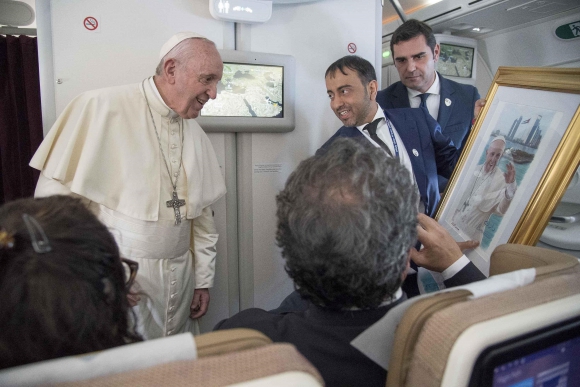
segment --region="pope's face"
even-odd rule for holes
[[[176,66],[175,73],[175,89],[176,95],[174,106],[170,106],[183,118],[189,119],[198,117],[205,103],[210,99],[215,99],[217,94],[217,84],[221,80],[223,72],[223,64],[220,56],[216,48],[210,43],[202,41],[192,43],[197,45],[195,57],[191,59],[186,63],[181,63]]]
[[[342,122],[344,126],[351,127],[359,126],[371,122],[376,112],[377,106],[375,101],[377,88],[377,81],[372,81],[367,85],[363,85],[356,71],[345,68],[345,75],[339,69],[333,74],[329,74],[326,78],[327,93],[330,99],[330,105],[335,114]]]
[[[497,140],[499,141],[493,141],[490,145],[486,152],[486,158],[484,166],[484,170],[488,173],[496,167],[499,160],[503,154],[504,148],[505,146],[503,141]]]
[[[401,82],[408,88],[424,93],[430,88],[435,79],[435,65],[439,57],[440,45],[436,45],[433,52],[427,44],[425,37],[422,34],[409,40],[393,45],[393,51],[394,63],[400,77]]]

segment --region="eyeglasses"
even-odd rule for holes
[[[124,274],[126,279],[125,286],[129,291],[134,282],[138,269],[139,265],[138,262],[133,261],[125,258],[121,258],[124,270]]]

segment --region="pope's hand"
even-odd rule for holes
[[[507,164],[507,172],[504,173],[505,182],[509,184],[514,182],[515,180],[515,169],[512,163],[511,162]]]
[[[195,319],[199,318],[206,314],[209,305],[210,297],[209,290],[206,288],[199,289],[195,289],[193,299],[190,308],[190,318]]]

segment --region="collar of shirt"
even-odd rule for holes
[[[155,95],[163,106],[169,110],[168,118],[177,118],[178,114],[174,111],[166,104],[161,96],[157,87],[154,81],[154,77],[150,77],[149,80],[150,85],[153,90]]]
[[[376,120],[377,119],[382,118],[377,127],[377,134],[379,129],[379,128],[383,126],[384,125],[386,121],[384,113],[381,107],[376,102],[377,106],[377,111],[373,119],[368,123],[372,122]],[[371,141],[375,146],[380,147],[378,144],[371,139],[367,132],[363,131],[364,127],[369,123],[364,124],[359,126],[357,126],[357,129]]]
[[[377,119],[383,119],[378,123],[376,133],[381,139],[388,147],[392,154],[395,154],[394,145],[390,135],[388,137],[383,135],[381,129],[385,126],[386,122],[386,118],[382,109],[377,102],[377,111],[371,122],[375,121]],[[371,138],[368,132],[363,130],[368,123],[364,124],[356,127],[373,145],[380,148],[381,146]],[[401,148],[402,140],[398,139],[398,135],[396,135],[398,143],[399,148]],[[402,151],[400,149],[399,153]]]
[[[437,121],[438,116],[438,112],[440,104],[440,80],[437,72],[435,72],[435,79],[432,85],[426,92],[431,94],[427,99],[427,108],[431,116]],[[419,91],[407,88],[410,105],[411,108],[419,108],[421,101],[419,94],[424,94]]]
[[[399,300],[403,296],[403,292],[401,287],[399,287],[393,296],[382,302],[378,307],[379,308],[389,305]],[[360,308],[355,307],[351,307],[344,310],[357,311],[355,310],[360,310]]]
[[[395,154],[393,141],[386,125],[386,118],[383,110],[377,104],[378,108],[374,117],[371,122],[379,118],[382,118],[377,127],[377,135],[389,148],[393,154]],[[411,162],[405,146],[396,129],[393,125],[393,134],[397,142],[399,150],[399,159],[402,165],[404,165],[409,171],[413,180],[414,178],[413,171]],[[367,131],[363,131],[363,128],[367,125],[366,124],[356,127],[375,147],[381,147],[370,136]]]

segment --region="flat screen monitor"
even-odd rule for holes
[[[283,55],[225,50],[220,50],[220,54],[224,63],[222,80],[218,83],[216,99],[207,102],[201,112],[197,120],[205,131],[212,132],[287,132],[294,129],[294,57]]]
[[[562,387],[579,385],[580,381],[580,319],[575,319],[546,328],[540,331],[525,335],[493,346],[485,350],[479,357],[476,363],[469,386],[474,387],[484,386],[497,387]]]
[[[476,76],[476,68],[477,42],[475,39],[452,36],[450,35],[436,34],[436,39],[440,46],[440,52],[436,67],[438,72],[443,76],[462,83],[474,84]]]

